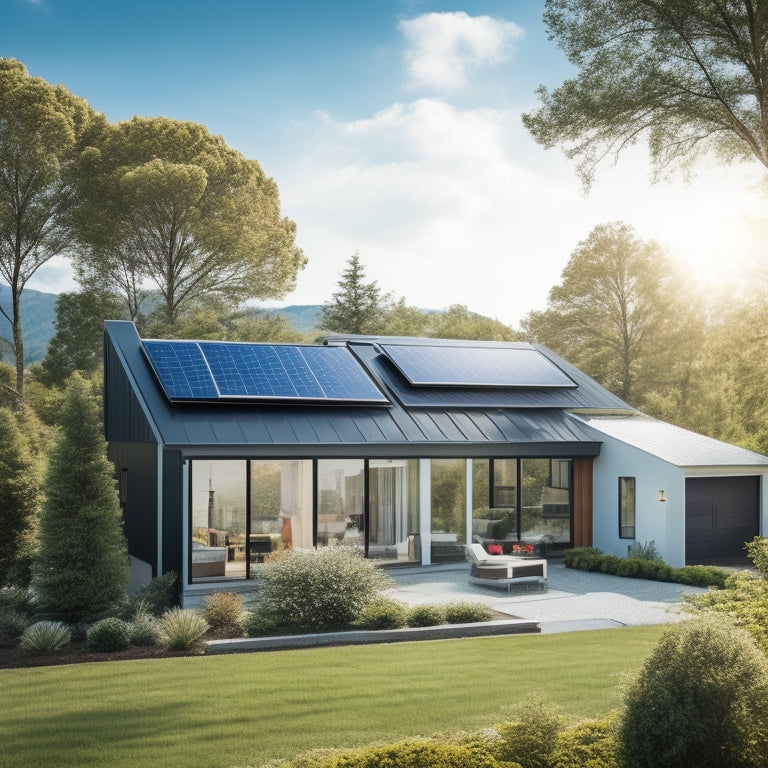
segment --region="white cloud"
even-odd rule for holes
[[[500,20],[487,16],[472,17],[464,12],[449,12],[445,13],[429,13],[400,22],[399,27],[410,45],[405,54],[411,85],[415,87],[425,87],[433,89],[440,93],[449,93],[466,88],[469,83],[469,74],[482,66],[495,64],[510,56],[512,41],[522,36],[524,30],[512,22]]]

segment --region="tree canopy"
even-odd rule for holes
[[[12,59],[0,59],[0,278],[10,286],[12,299],[11,317],[6,316],[13,329],[12,349],[16,360],[16,387],[19,403],[23,397],[24,375],[24,350],[20,304],[21,293],[27,283],[42,265],[54,256],[66,254],[71,244],[70,232],[63,226],[64,216],[73,203],[72,190],[67,181],[67,173],[82,149],[104,124],[104,117],[92,111],[84,100],[73,95],[62,86],[53,86],[39,78],[31,77],[22,63]]]
[[[204,299],[223,300],[236,305],[247,299],[279,298],[295,286],[296,276],[307,260],[295,243],[295,223],[282,216],[276,183],[265,175],[257,161],[247,159],[201,125],[164,118],[137,118],[107,127],[98,143],[82,156],[77,168],[78,202],[71,220],[80,245],[77,260],[80,283],[122,295],[130,318],[139,320],[150,285],[158,291],[162,301],[155,309],[156,320],[172,326],[185,310]]]
[[[674,166],[686,166],[703,152],[713,153],[723,161],[755,159],[768,168],[768,3],[756,0],[547,0],[544,18],[551,38],[556,40],[578,72],[552,91],[542,85],[537,92],[543,105],[523,116],[524,125],[544,147],[561,146],[577,164],[578,172],[587,186],[592,180],[598,163],[606,157],[616,158],[622,150],[640,140],[647,140],[656,173]]]
[[[683,331],[686,312],[680,295],[678,278],[663,249],[653,241],[641,241],[629,225],[620,223],[598,225],[576,248],[562,274],[561,283],[550,290],[547,311],[530,313],[523,322],[523,329],[532,340],[543,344],[564,357],[619,396],[637,407],[641,405],[642,395],[659,383],[659,374],[670,374],[670,359],[679,345],[676,339]]]

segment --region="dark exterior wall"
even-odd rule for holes
[[[574,547],[593,546],[593,459],[586,457],[573,458],[573,525],[572,538]]]
[[[181,579],[184,548],[186,543],[183,539],[184,524],[183,491],[183,464],[181,452],[166,450],[163,454],[163,517],[162,521],[163,551],[162,571],[165,573],[173,569]]]
[[[114,465],[124,499],[123,508],[124,528],[128,543],[129,554],[143,561],[151,564],[155,575],[157,566],[157,449],[153,444],[140,443],[114,442],[110,444],[108,454]],[[123,469],[128,471],[123,476]],[[126,487],[122,488],[124,482]]]

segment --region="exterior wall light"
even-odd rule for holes
[[[664,490],[659,490],[658,493],[657,501],[660,502],[666,502],[667,500],[665,496]]]

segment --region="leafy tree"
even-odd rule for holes
[[[29,580],[29,564],[31,557],[33,537],[41,496],[41,486],[39,474],[39,466],[17,422],[14,412],[5,407],[0,407],[0,528],[4,534],[0,537],[0,585],[6,585],[10,583],[27,584]]]
[[[338,283],[339,290],[333,293],[331,301],[322,305],[320,316],[320,325],[323,329],[337,333],[358,334],[362,335],[379,333],[384,324],[391,299],[388,294],[382,295],[376,281],[365,283],[365,269],[360,260],[359,253],[356,251],[347,261],[348,265]]]
[[[114,470],[107,457],[98,404],[89,384],[78,374],[74,374],[67,386],[60,435],[52,452],[44,486],[46,496],[40,521],[39,550],[33,566],[33,585],[43,610],[52,618],[72,624],[96,621],[114,612],[125,598],[128,576],[127,548],[122,528],[121,512],[114,477]]]
[[[87,290],[81,292],[60,294],[56,303],[55,333],[49,343],[47,354],[34,373],[34,378],[47,386],[63,387],[67,379],[76,371],[86,374],[91,374],[103,365],[103,324],[105,319],[120,319],[123,313],[120,299],[113,294]]]
[[[513,329],[497,320],[472,312],[465,305],[453,305],[446,311],[432,315],[432,322],[429,331],[429,337],[440,338],[499,341],[514,341],[519,339],[519,335]]]
[[[768,168],[768,90],[764,82],[768,65],[768,6],[761,0],[589,0],[547,0],[544,17],[550,36],[556,40],[578,72],[554,90],[539,87],[542,106],[523,116],[523,122],[535,139],[545,147],[562,146],[569,157],[576,160],[578,171],[587,186],[593,178],[597,164],[606,156],[616,157],[628,146],[642,139],[647,140],[655,170],[661,171],[672,165],[686,166],[703,152],[711,152],[724,161],[755,159]]]
[[[277,184],[265,175],[256,161],[246,159],[201,125],[164,118],[136,118],[109,127],[99,145],[83,155],[77,169],[80,202],[71,220],[82,246],[77,259],[80,283],[122,295],[131,319],[140,319],[148,285],[154,285],[162,299],[158,314],[164,323],[174,325],[187,308],[211,297],[236,305],[245,299],[279,297],[294,287],[297,272],[306,263],[302,251],[295,246],[295,223],[281,216]]]
[[[543,344],[564,357],[619,396],[638,406],[645,392],[654,390],[669,373],[669,366],[680,343],[681,323],[686,314],[675,272],[661,247],[653,241],[642,242],[629,226],[620,222],[596,226],[587,238],[579,244],[563,271],[561,283],[550,290],[547,310],[531,313],[523,320],[523,328],[529,338]]]
[[[22,63],[13,59],[0,59],[0,277],[11,287],[11,315],[0,309],[12,326],[12,347],[15,357],[17,402],[22,403],[24,383],[24,351],[20,299],[24,287],[41,266],[54,256],[66,253],[71,244],[71,238],[63,223],[63,216],[72,204],[71,190],[65,178],[78,153],[103,125],[105,119],[91,110],[87,103],[60,86],[52,86],[39,78],[31,77]]]

